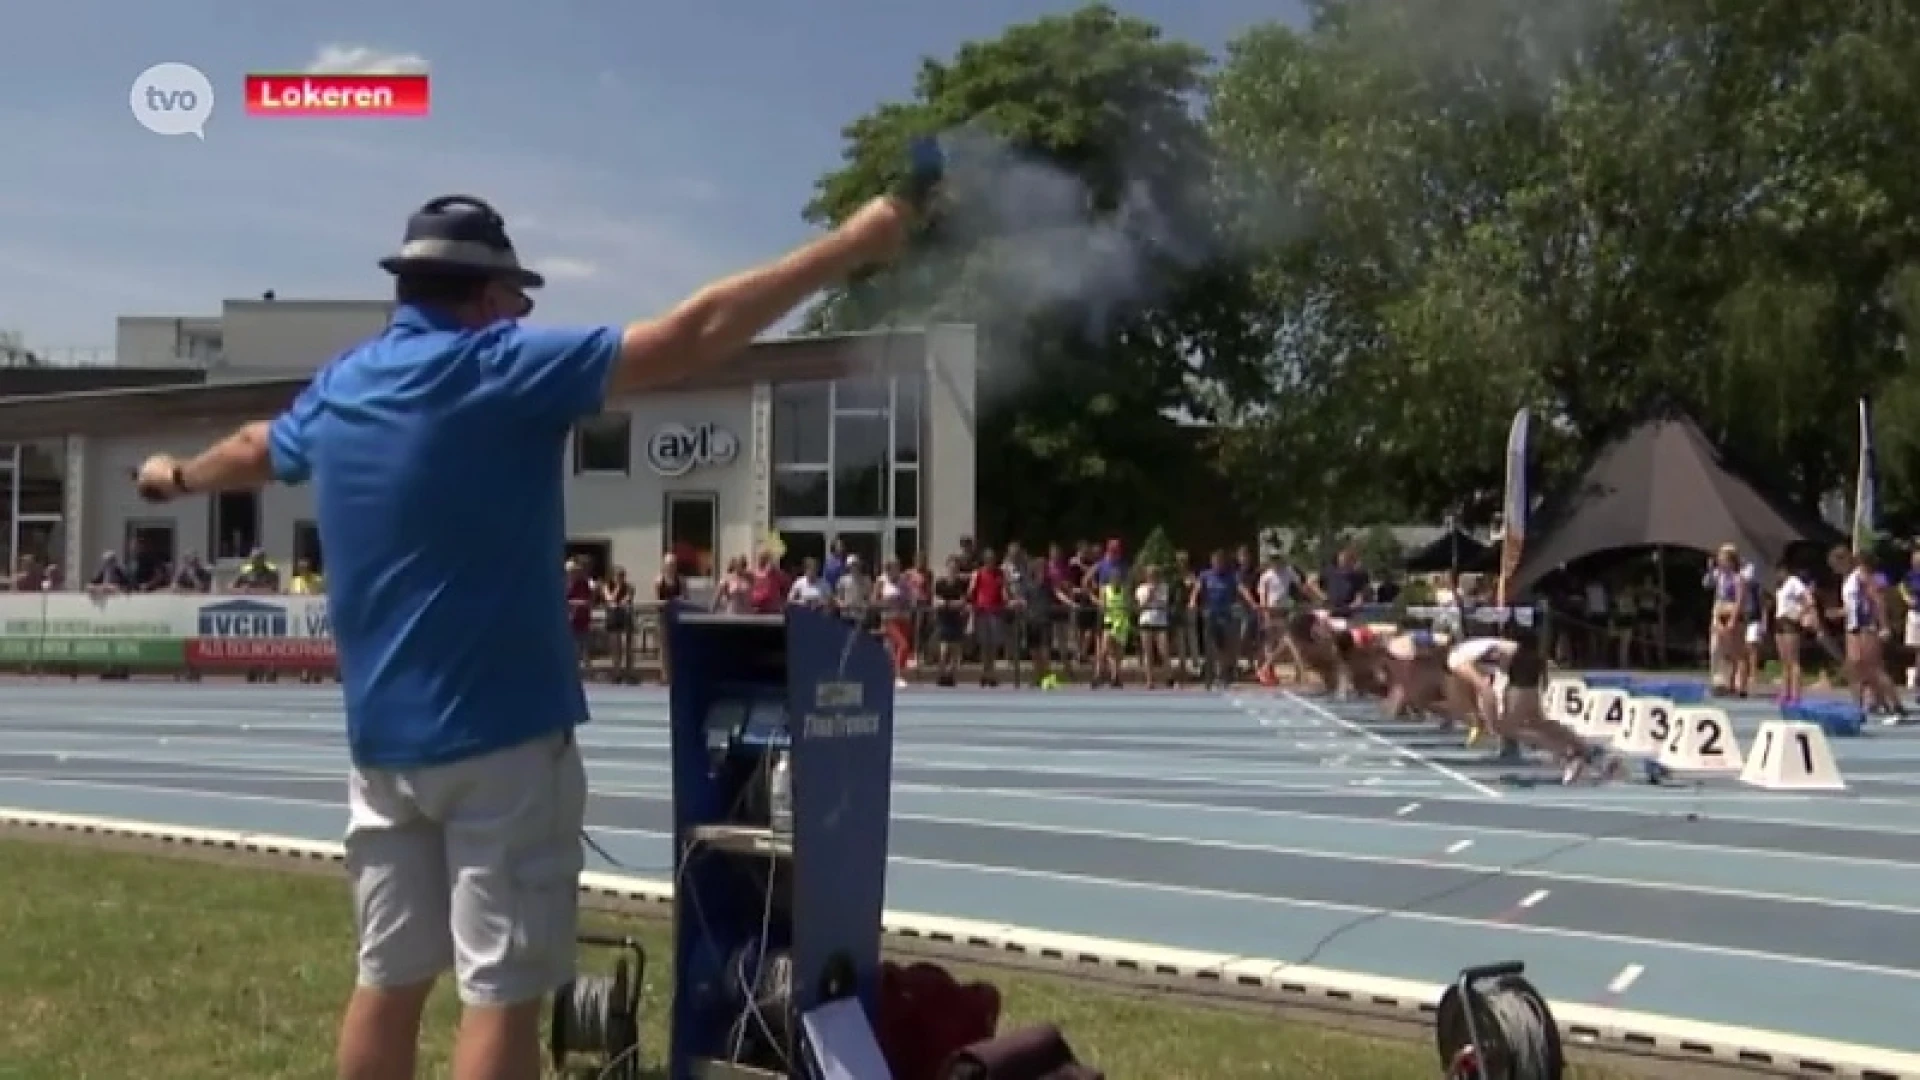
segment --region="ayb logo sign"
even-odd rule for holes
[[[733,434],[713,423],[690,426],[670,423],[656,430],[646,444],[646,454],[649,465],[660,475],[671,477],[681,476],[701,466],[723,466],[731,463],[738,454],[738,440]]]
[[[198,612],[197,627],[199,636],[209,638],[274,638],[330,636],[330,622],[324,601],[302,604],[291,612],[281,605],[262,601],[243,599],[206,604]]]

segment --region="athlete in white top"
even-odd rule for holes
[[[1476,712],[1486,726],[1505,738],[1547,750],[1563,764],[1562,783],[1573,784],[1585,777],[1593,766],[1602,766],[1601,779],[1616,777],[1622,764],[1597,748],[1588,748],[1569,728],[1547,716],[1540,699],[1546,672],[1537,642],[1530,640],[1520,642],[1481,637],[1463,643],[1448,654],[1448,691],[1455,708]]]
[[[1296,685],[1305,684],[1307,667],[1290,641],[1283,625],[1286,610],[1302,584],[1292,565],[1275,558],[1259,576],[1256,586],[1256,598],[1260,606],[1259,621],[1264,635],[1265,647],[1263,681],[1272,678],[1274,670],[1282,658],[1289,658],[1293,664]]]
[[[1801,698],[1802,674],[1800,655],[1806,625],[1814,611],[1815,596],[1804,580],[1791,570],[1782,569],[1774,596],[1774,628],[1776,651],[1781,665],[1780,696],[1782,703],[1791,703]]]

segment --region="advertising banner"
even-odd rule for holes
[[[71,637],[36,638],[26,637],[0,637],[0,665],[17,666],[111,667],[177,669],[186,664],[184,643],[177,639],[143,638]]]
[[[81,592],[0,595],[0,664],[73,662],[208,668],[308,670],[332,667],[335,659],[326,598],[303,596],[215,596],[165,593],[97,596]]]
[[[291,670],[329,668],[336,662],[327,609],[324,597],[239,597],[203,601],[195,612],[194,634],[187,641],[186,660],[194,668],[221,668]]]

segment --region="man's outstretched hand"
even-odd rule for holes
[[[166,502],[183,493],[181,481],[181,463],[170,455],[156,454],[147,458],[135,473],[137,491],[144,500],[155,503]]]

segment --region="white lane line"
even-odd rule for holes
[[[1287,690],[1282,690],[1280,695],[1301,707],[1333,723],[1349,734],[1356,736],[1411,763],[1427,768],[1489,799],[1505,799],[1503,793],[1429,757],[1400,745],[1352,721],[1347,720],[1326,707]]]
[[[1269,908],[1363,916],[1384,921],[1485,930],[1543,938],[1593,942],[1667,953],[1715,956],[1901,980],[1906,983],[1920,982],[1920,971],[1857,962],[1612,933],[1556,928],[1408,911],[1346,903],[1307,900],[1234,891],[1070,873],[986,865],[916,857],[891,856],[888,863],[1026,880],[1255,904]],[[339,810],[338,802],[246,796],[223,793],[190,793],[170,791],[165,794],[226,801],[315,806]],[[672,840],[668,832],[615,827],[589,822],[595,836],[629,836],[664,842]]]
[[[1542,889],[1529,894],[1520,901],[1518,905],[1519,909],[1530,909],[1536,906],[1550,895],[1549,890]]]
[[[1609,995],[1620,995],[1627,991],[1645,971],[1644,965],[1636,964],[1628,964],[1621,970],[1607,986],[1606,990]]]
[[[1416,812],[1419,810],[1421,804],[1417,802],[1411,802],[1399,808],[1395,811],[1395,816],[1404,817]]]

